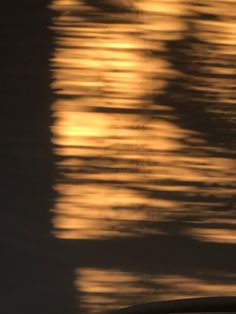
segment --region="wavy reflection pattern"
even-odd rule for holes
[[[51,60],[52,82],[55,98],[52,107],[54,122],[51,128],[58,175],[54,186],[57,196],[54,207],[53,232],[58,239],[89,240],[102,240],[143,237],[148,235],[183,236],[205,245],[209,243],[221,245],[234,245],[236,241],[235,225],[236,163],[236,118],[235,101],[236,63],[236,1],[184,0],[125,0],[53,0],[51,6],[55,16],[52,27],[55,35],[55,49]],[[151,276],[118,270],[79,268],[75,285],[82,295],[81,300],[87,312],[98,312],[103,308],[130,304],[141,296],[162,299],[186,296],[213,295],[222,292],[235,295],[235,278],[226,284],[225,273],[216,282],[180,274]],[[114,281],[107,286],[103,286],[110,278]],[[119,291],[122,284],[126,287],[124,293]]]
[[[54,184],[58,195],[54,210],[55,235],[60,238],[80,239],[134,236],[150,233],[166,233],[161,228],[161,222],[174,222],[180,219],[186,226],[180,231],[201,240],[217,241],[218,225],[222,240],[232,242],[232,219],[235,214],[232,200],[235,190],[235,150],[211,141],[211,126],[212,120],[215,132],[221,132],[221,140],[227,142],[227,138],[235,129],[234,90],[235,60],[234,47],[236,42],[235,17],[228,8],[234,4],[229,1],[213,3],[206,1],[191,5],[191,1],[130,1],[129,6],[117,1],[103,6],[95,1],[55,0],[51,7],[58,12],[53,25],[57,44],[52,61],[53,81],[52,86],[57,97],[52,107],[55,120],[52,130],[58,169],[62,178]],[[160,104],[158,98],[167,100]],[[179,89],[173,91],[176,83]],[[149,222],[147,230],[144,222]],[[167,92],[171,93],[167,99]]]

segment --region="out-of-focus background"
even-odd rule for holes
[[[1,312],[5,314],[98,314],[136,303],[200,296],[236,295],[236,210],[235,206],[236,178],[236,2],[232,0],[213,1],[209,0],[31,0],[7,1],[3,0],[0,11],[1,35],[1,102],[0,106],[1,170],[0,224],[1,228]]]

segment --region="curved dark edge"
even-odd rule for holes
[[[146,314],[146,313],[150,314],[179,313],[187,313],[210,312],[232,312],[236,313],[236,296],[234,297],[213,297],[197,298],[181,299],[169,301],[162,301],[137,305],[121,309],[110,313],[111,314]]]

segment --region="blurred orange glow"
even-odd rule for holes
[[[236,230],[231,229],[213,228],[204,228],[198,227],[200,228],[194,228],[189,230],[189,234],[193,237],[201,241],[207,242],[226,243],[236,244]]]
[[[58,194],[53,211],[54,235],[59,238],[82,239],[134,236],[141,236],[147,233],[165,234],[165,231],[157,227],[157,223],[174,221],[180,219],[195,225],[180,231],[200,241],[213,240],[217,242],[233,242],[235,235],[231,232],[223,237],[220,223],[229,222],[232,212],[217,213],[218,225],[210,230],[198,227],[202,223],[207,223],[216,213],[219,206],[223,206],[221,199],[233,196],[236,171],[234,159],[228,156],[224,157],[224,150],[208,145],[201,133],[182,127],[173,104],[158,103],[152,95],[163,94],[170,83],[181,75],[166,56],[170,53],[167,43],[176,40],[184,40],[188,25],[185,15],[194,20],[196,12],[202,13],[202,7],[197,5],[192,7],[187,1],[171,0],[160,1],[136,0],[111,2],[111,5],[120,5],[125,8],[132,7],[133,12],[119,13],[109,13],[113,23],[107,21],[107,14],[97,7],[92,7],[89,2],[77,0],[54,0],[50,8],[61,13],[55,17],[52,28],[56,35],[56,46],[51,61],[53,81],[52,86],[57,97],[52,106],[54,123],[51,127],[55,154],[58,158],[57,167],[61,177],[54,187]],[[213,20],[203,19],[195,23],[196,32],[195,36],[204,42],[215,45],[215,49],[207,51],[209,62],[202,62],[205,70],[213,75],[192,76],[189,81],[193,90],[213,94],[229,105],[233,100],[232,79],[227,77],[228,90],[220,74],[233,75],[233,68],[226,65],[217,67],[216,59],[224,63],[227,58],[222,59],[221,55],[231,55],[235,39],[235,20],[229,16],[229,20]],[[206,12],[219,14],[228,10],[228,5],[220,2],[209,4],[203,7]],[[233,113],[211,106],[209,112],[220,115],[226,119],[233,119]],[[200,43],[192,43],[195,58],[200,57],[205,60]],[[144,222],[153,222],[147,231]],[[91,19],[91,12],[97,17]]]
[[[77,278],[75,284],[81,297],[81,307],[89,313],[101,313],[131,305],[143,303],[152,302],[159,300],[170,300],[195,297],[223,295],[230,296],[234,296],[236,292],[236,285],[232,280],[232,284],[226,284],[222,282],[228,277],[221,273],[222,281],[215,282],[189,277],[177,275],[172,275],[142,274],[111,269],[96,269],[82,268],[77,270]]]

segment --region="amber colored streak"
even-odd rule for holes
[[[89,184],[87,185],[60,185],[55,189],[64,191],[62,196],[58,198],[57,204],[53,211],[57,214],[54,219],[55,235],[60,238],[80,239],[120,237],[135,236],[139,236],[145,233],[164,234],[158,228],[146,230],[145,226],[143,222],[148,221],[152,218],[147,210],[141,206],[157,207],[163,209],[176,206],[174,202],[160,199],[154,200],[149,202],[141,195],[127,188],[111,187],[108,185],[98,185]],[[160,211],[160,216],[162,216]]]
[[[194,297],[223,295],[230,296],[234,296],[236,292],[236,285],[232,276],[230,282],[226,283],[227,275],[221,274],[221,281],[213,281],[178,275],[165,275],[151,274],[153,275],[135,273],[118,270],[80,268],[77,271],[75,285],[80,296],[81,306],[88,313],[103,313],[115,309],[131,305],[155,301]]]
[[[222,20],[224,21],[202,21],[199,26],[199,28],[201,32],[201,39],[205,40],[211,43],[213,43],[219,46],[218,48],[223,51],[221,52],[227,53],[227,48],[229,48],[229,54],[230,56],[232,47],[227,47],[227,45],[231,46],[235,46],[236,44],[236,22],[234,21],[227,21]],[[225,45],[221,49],[220,45]]]
[[[137,8],[143,12],[155,13],[168,15],[178,15],[180,16],[185,14],[188,12],[187,7],[184,1],[176,0],[159,0],[161,1],[149,0],[146,1],[142,0],[134,0],[134,3]]]
[[[189,229],[188,234],[192,237],[198,240],[206,242],[217,243],[223,243],[236,244],[236,230],[232,229],[214,228],[206,228],[198,227],[200,228],[195,228]],[[235,225],[235,222],[232,224]]]
[[[84,9],[88,10],[90,8],[84,4],[83,1],[71,0],[52,0],[48,7],[52,10],[56,11],[63,12],[66,10],[86,10]]]

